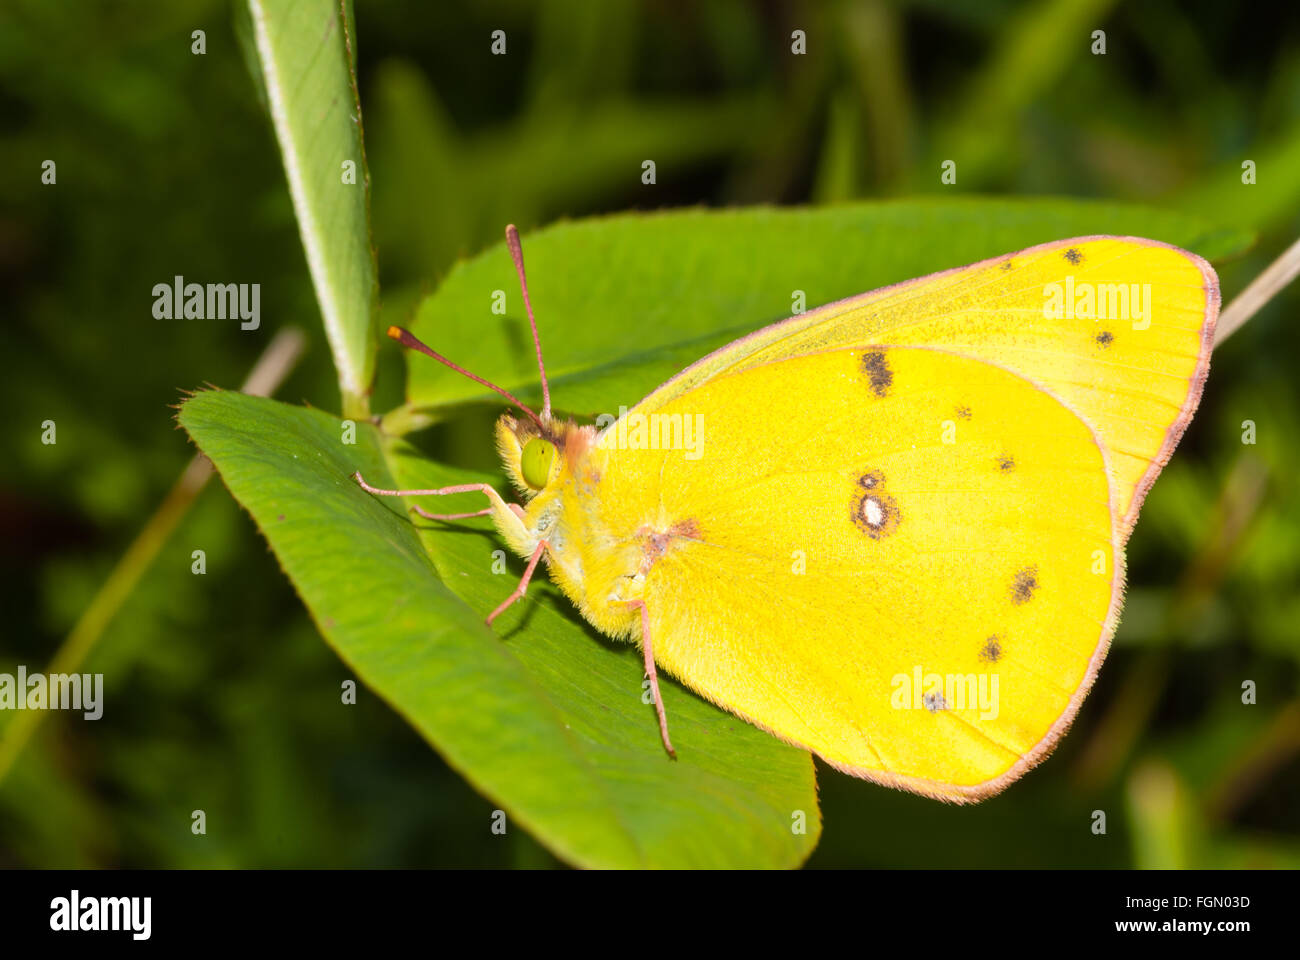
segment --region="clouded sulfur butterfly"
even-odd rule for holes
[[[394,326],[388,335],[500,393],[523,413],[499,418],[495,437],[507,472],[526,504],[509,504],[487,484],[404,491],[365,489],[379,495],[485,494],[491,505],[475,514],[421,514],[436,520],[489,514],[512,550],[529,560],[523,579],[487,622],[522,596],[540,561],[586,619],[604,634],[640,643],[665,747],[673,753],[658,687],[657,665],[709,700],[850,774],[949,801],[972,801],[997,793],[1048,754],[1072,721],[1106,653],[1122,603],[1125,546],[1143,499],[1199,403],[1220,300],[1215,272],[1201,257],[1148,239],[1097,236],[1058,241],[849,298],[763,328],[690,365],[604,429],[554,418],[516,230],[506,228],[536,347],[544,397],[539,414]]]

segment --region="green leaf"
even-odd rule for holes
[[[619,404],[631,405],[685,365],[744,333],[792,314],[794,291],[804,291],[807,309],[882,286],[1055,239],[1099,233],[1139,235],[1172,243],[1213,259],[1242,252],[1254,238],[1249,231],[1224,229],[1185,214],[1128,205],[1069,200],[918,200],[802,209],[757,208],[620,216],[559,224],[523,237],[530,288],[557,408],[578,413],[616,412]],[[528,398],[538,396],[535,362],[513,267],[502,243],[454,269],[440,289],[421,304],[412,332],[466,368]],[[413,352],[408,358],[408,409],[389,419],[390,427],[408,423],[411,413],[486,395],[482,387]],[[492,313],[495,291],[505,293],[506,314]]]
[[[403,441],[384,437],[370,424],[357,424],[354,445],[343,442],[345,424],[322,412],[216,390],[198,394],[183,404],[180,420],[260,527],[326,639],[363,682],[392,705],[471,783],[507,811],[510,828],[525,828],[561,858],[590,867],[785,867],[800,864],[816,845],[820,823],[811,758],[668,682],[663,695],[679,760],[669,760],[660,743],[653,707],[643,703],[641,658],[633,645],[608,641],[586,625],[557,590],[537,578],[524,599],[496,621],[496,634],[481,619],[512,590],[523,566],[515,562],[505,576],[492,574],[500,542],[485,519],[414,526],[399,500],[368,496],[350,477],[359,469],[371,484],[430,487],[485,479],[425,460]],[[450,510],[477,509],[482,497],[448,497]],[[801,809],[807,816],[807,834],[792,833],[792,816]]]
[[[280,149],[306,257],[338,375],[344,414],[355,417],[366,416],[376,348],[372,319],[378,294],[376,265],[369,224],[369,178],[363,146],[360,109],[355,80],[355,40],[350,3],[333,0],[301,0],[295,3],[268,3],[263,0],[247,0],[253,44],[261,70],[262,87]],[[344,163],[352,163],[352,183],[344,182]]]

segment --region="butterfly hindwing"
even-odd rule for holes
[[[711,700],[854,774],[948,799],[972,799],[997,791],[1047,752],[1073,716],[1104,655],[1118,610],[1123,572],[1104,451],[1089,425],[1046,390],[996,365],[932,348],[868,346],[796,356],[713,377],[663,403],[652,413],[699,429],[695,448],[630,449],[627,435],[608,430],[591,454],[600,482],[599,523],[614,539],[660,529],[644,584],[655,655],[660,667]]]

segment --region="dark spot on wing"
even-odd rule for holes
[[[960,419],[967,420],[971,420],[971,410],[969,406],[962,405],[955,408],[955,414]]]
[[[1083,261],[1083,256],[1077,249],[1072,247],[1066,250],[1063,255],[1066,260],[1073,265],[1076,265]]]
[[[875,470],[862,475],[856,480],[860,491],[855,491],[850,501],[850,518],[854,525],[873,539],[879,539],[892,533],[897,527],[901,517],[896,501],[882,490],[885,478],[882,472]]]
[[[1018,605],[1028,602],[1033,596],[1034,591],[1040,586],[1037,580],[1038,569],[1035,565],[1021,569],[1016,574],[1011,588],[1012,602]]]
[[[926,693],[923,697],[924,708],[933,713],[949,708],[943,694],[932,692]]]
[[[1000,470],[1004,472],[1009,472],[1015,469],[1015,461],[1011,456],[1003,455],[995,458]]]
[[[868,376],[871,388],[877,397],[885,397],[893,381],[893,374],[887,363],[884,351],[874,351],[864,355],[862,359],[862,366],[864,373]]]
[[[989,637],[979,653],[979,659],[984,662],[994,663],[1001,659],[1002,649],[1000,638],[995,635]]]
[[[1012,268],[1012,261],[1010,260],[1002,261],[1001,268],[1002,271],[1010,271]]]
[[[1108,331],[1104,331],[1097,334],[1095,338],[1095,341],[1100,347],[1105,348],[1114,340],[1114,335]]]
[[[872,489],[883,483],[885,478],[882,472],[877,470],[867,472],[858,478],[858,484],[865,489]]]

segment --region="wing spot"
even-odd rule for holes
[[[874,351],[863,355],[862,360],[862,370],[867,375],[872,390],[878,398],[886,396],[893,382],[893,373],[888,365],[884,351]]]
[[[1005,272],[1011,270],[1013,266],[1012,262],[1009,258],[1008,260],[1002,262],[1001,266],[1001,270]]]
[[[946,700],[942,694],[934,692],[930,692],[925,694],[923,698],[925,709],[932,713],[947,709],[948,705]]]
[[[989,637],[982,648],[979,653],[979,659],[984,662],[991,663],[996,663],[1001,657],[1002,653],[1001,638],[996,635]]]
[[[1107,348],[1114,339],[1114,335],[1108,331],[1104,331],[1097,334],[1094,341],[1102,348]]]
[[[900,514],[896,501],[879,489],[886,479],[880,471],[871,471],[858,478],[857,485],[867,492],[854,494],[851,503],[851,521],[861,530],[873,539],[879,539],[892,533],[899,523]]]
[[[1064,251],[1063,257],[1072,265],[1077,265],[1083,261],[1083,255],[1075,248],[1072,247]]]
[[[1008,455],[1002,455],[995,458],[999,468],[1004,473],[1013,471],[1015,468],[1015,462],[1014,458]]]
[[[970,420],[972,415],[970,407],[965,405],[955,407],[955,414],[959,419]]]
[[[1030,566],[1022,569],[1016,573],[1011,588],[1012,602],[1017,605],[1023,604],[1032,599],[1034,592],[1040,585],[1037,580],[1038,570],[1037,566]]]

